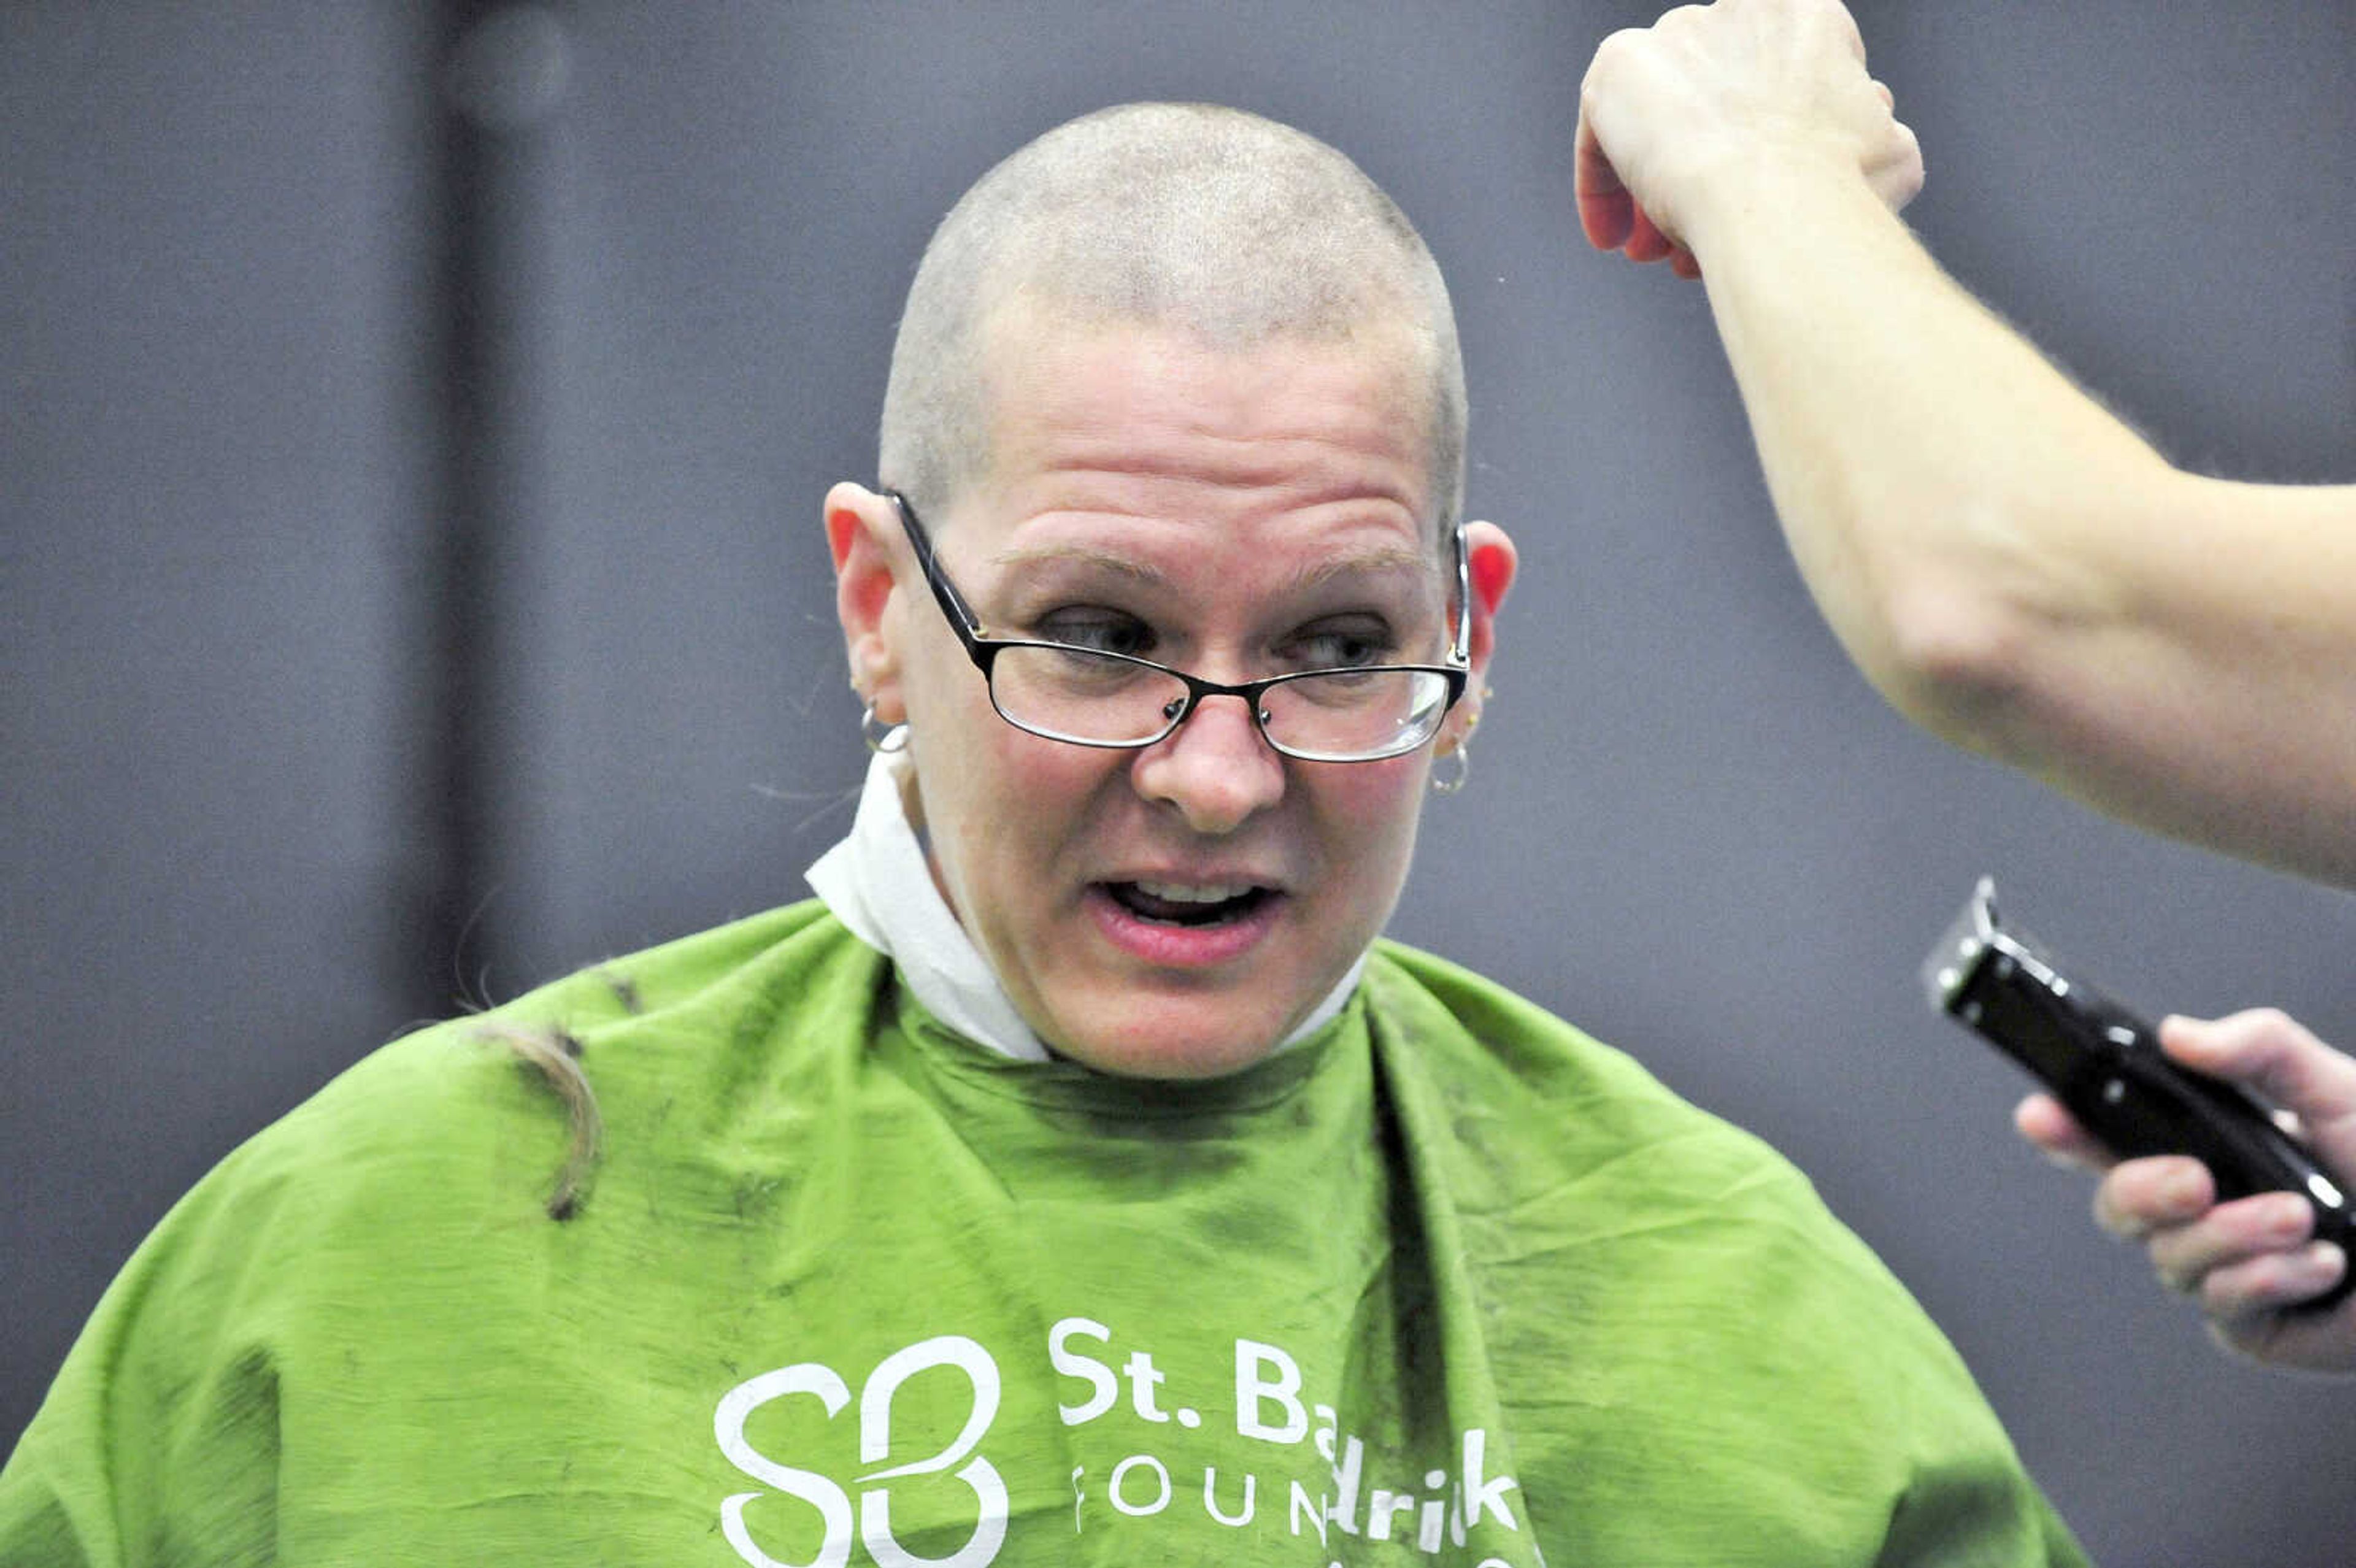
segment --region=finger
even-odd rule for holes
[[[2098,1174],[2117,1164],[2115,1157],[2097,1139],[2084,1131],[2054,1097],[2041,1093],[2027,1096],[2014,1110],[2014,1124],[2023,1136],[2059,1163]]]
[[[1920,142],[1912,129],[1896,118],[1894,91],[1879,79],[1868,78],[1867,85],[1879,105],[1879,129],[1874,131],[1863,164],[1869,182],[1885,205],[1893,212],[1901,210],[1921,191],[1925,176]]]
[[[1691,251],[1681,244],[1674,248],[1668,259],[1672,272],[1679,278],[1687,281],[1698,281],[1702,275],[1699,262]]]
[[[2203,1164],[2183,1156],[2159,1156],[2125,1161],[2110,1171],[2097,1186],[2093,1207],[2096,1222],[2114,1236],[2140,1241],[2163,1227],[2189,1224],[2209,1212],[2215,1200],[2214,1183]]]
[[[1633,208],[1633,226],[1623,248],[1630,259],[1642,262],[1657,261],[1669,256],[1674,247],[1673,241],[1660,230],[1640,205]]]
[[[1578,197],[1577,202],[1582,230],[1593,249],[1607,251],[1619,250],[1625,244],[1634,227],[1635,208],[1632,198],[1623,193],[1617,195],[1584,195]]]
[[[2316,1127],[2356,1117],[2356,1061],[2325,1044],[2309,1030],[2277,1009],[2259,1008],[2208,1022],[2174,1015],[2162,1020],[2159,1030],[2162,1048],[2171,1056],[2196,1070],[2244,1083]]]
[[[2348,1265],[2343,1249],[2329,1242],[2315,1242],[2290,1251],[2265,1254],[2214,1270],[2201,1282],[2200,1296],[2202,1312],[2221,1326],[2231,1326],[2292,1307],[2319,1296],[2339,1283]]]
[[[2356,1296],[2351,1296],[2328,1312],[2258,1309],[2238,1317],[2210,1316],[2209,1328],[2211,1337],[2231,1351],[2279,1367],[2342,1373],[2356,1371]],[[2331,1260],[2329,1252],[2317,1252],[2307,1266],[2315,1269],[2309,1280],[2329,1270],[2335,1274],[2348,1266],[2344,1259]],[[2309,1299],[2320,1291],[2307,1293],[2298,1299]],[[2315,1249],[2329,1249],[2329,1243],[2314,1243]]]
[[[1633,227],[1634,204],[1602,147],[1582,109],[1575,138],[1574,193],[1583,232],[1593,248],[1607,251],[1620,249],[1626,241]]]
[[[1866,169],[1868,182],[1879,198],[1892,212],[1901,211],[1921,191],[1925,181],[1925,169],[1918,139],[1909,126],[1893,120],[1880,150]]]
[[[2270,1193],[2218,1205],[2194,1223],[2158,1227],[2150,1234],[2147,1250],[2156,1271],[2169,1287],[2181,1293],[2207,1290],[2207,1276],[2263,1257],[2294,1253],[2310,1240],[2313,1212],[2304,1199],[2286,1193]]]

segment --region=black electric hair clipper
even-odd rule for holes
[[[1992,1042],[2044,1083],[2083,1127],[2122,1158],[2158,1154],[2190,1155],[2210,1168],[2221,1201],[2270,1190],[2298,1191],[2314,1209],[2314,1237],[2339,1243],[2351,1262],[2333,1289],[2294,1308],[2303,1312],[2330,1307],[2356,1289],[2356,1209],[2344,1185],[2320,1167],[2309,1150],[2277,1124],[2266,1107],[2238,1086],[2187,1069],[2163,1055],[2151,1025],[2090,987],[2064,976],[2054,960],[2025,934],[1998,926],[1992,879],[1983,877],[1955,923],[1926,958],[1922,973],[1930,1003]]]

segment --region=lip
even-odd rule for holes
[[[1239,919],[1206,926],[1183,926],[1148,920],[1135,914],[1111,895],[1108,881],[1089,885],[1083,901],[1099,933],[1118,951],[1142,963],[1165,969],[1202,970],[1235,963],[1269,938],[1290,900],[1288,894],[1264,882],[1254,884],[1269,890],[1258,904]],[[1206,885],[1228,880],[1171,877],[1136,879]]]

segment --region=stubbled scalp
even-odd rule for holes
[[[1183,329],[1223,351],[1250,350],[1287,338],[1336,345],[1378,335],[1412,343],[1430,383],[1430,476],[1442,537],[1460,513],[1465,413],[1462,357],[1444,281],[1419,233],[1395,203],[1343,154],[1303,133],[1241,111],[1205,104],[1136,103],[1102,110],[1052,130],[991,168],[942,220],[918,266],[895,342],[881,432],[881,475],[938,517],[990,464],[985,351],[991,320],[1019,304],[1067,322]]]

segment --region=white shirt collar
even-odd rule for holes
[[[873,756],[851,832],[809,869],[806,880],[834,914],[861,940],[894,961],[904,982],[939,1021],[1002,1055],[1018,1060],[1045,1061],[1050,1053],[1008,998],[991,967],[941,897],[904,807],[901,791],[905,752]],[[1290,1047],[1319,1030],[1344,1007],[1365,965],[1363,954],[1336,986],[1279,1048]]]

